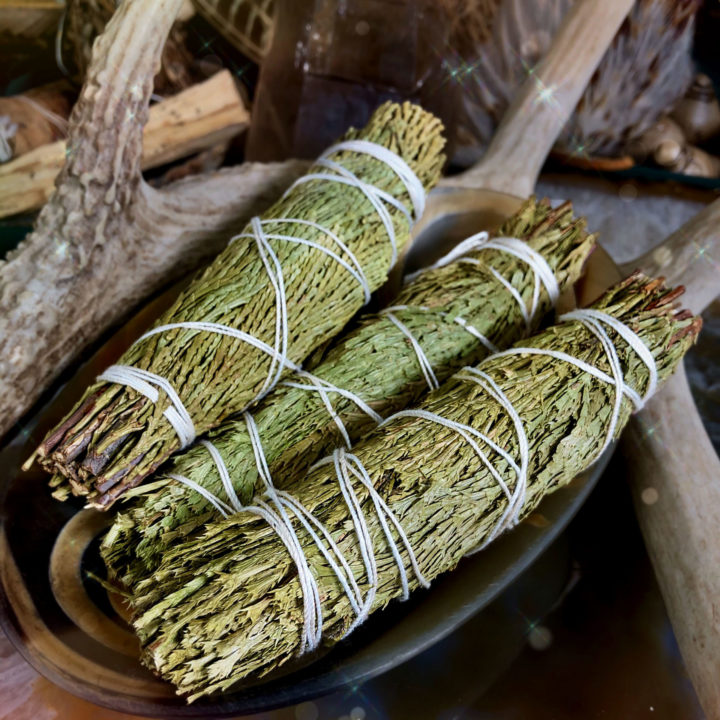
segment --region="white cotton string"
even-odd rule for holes
[[[544,355],[570,363],[594,377],[615,387],[615,399],[604,443],[596,455],[600,456],[612,442],[619,420],[623,396],[627,396],[638,410],[654,391],[657,385],[657,367],[652,354],[639,336],[617,319],[603,312],[591,310],[577,310],[562,316],[560,320],[576,320],[582,323],[599,341],[608,359],[612,376],[593,366],[566,353],[536,348],[516,348],[495,354],[483,362],[499,357],[522,354],[533,354]],[[455,430],[471,446],[500,487],[507,500],[508,504],[498,522],[475,552],[483,548],[501,532],[519,522],[527,491],[530,448],[523,420],[506,395],[489,375],[478,368],[466,367],[457,375],[458,379],[475,382],[491,397],[501,405],[512,421],[518,442],[519,460],[515,461],[489,438],[473,428],[425,410],[408,410],[399,412],[387,418],[383,424],[387,424],[397,418],[412,417],[425,419]],[[616,348],[603,325],[613,328],[618,334],[634,351],[648,369],[649,377],[646,391],[643,397],[625,382],[621,362]],[[499,471],[482,452],[473,438],[477,438],[487,444],[503,458],[516,475],[516,483],[511,495]]]
[[[280,218],[276,219],[260,220],[260,226],[276,224],[295,224],[314,228],[328,236],[349,258],[349,263],[336,253],[320,244],[306,239],[278,233],[265,233],[266,238],[309,246],[324,253],[333,259],[350,273],[353,278],[359,283],[364,294],[365,304],[369,302],[372,292],[362,267],[356,257],[335,233],[319,224],[312,221],[290,218]],[[231,243],[240,238],[256,238],[255,232],[251,233],[242,233],[235,236],[231,239]]]
[[[341,151],[350,151],[369,155],[389,166],[398,176],[404,184],[413,206],[413,217],[416,222],[423,215],[425,204],[425,191],[421,182],[409,165],[398,155],[386,147],[367,140],[348,140],[337,143],[322,153],[321,158],[326,158],[331,154]]]
[[[289,322],[284,278],[281,264],[269,241],[273,239],[305,245],[323,252],[344,267],[360,284],[366,302],[370,300],[371,288],[358,259],[333,231],[313,221],[289,218],[263,220],[254,216],[250,222],[250,232],[242,233],[231,240],[241,237],[254,239],[263,264],[275,294],[275,325],[274,342],[272,346],[243,331],[217,323],[201,322],[170,323],[153,329],[137,340],[135,344],[153,335],[173,329],[190,329],[230,336],[245,342],[269,355],[270,361],[267,376],[259,392],[245,407],[252,405],[263,397],[276,385],[285,369],[300,369],[287,356],[289,332]],[[367,154],[387,164],[404,183],[412,203],[416,220],[424,206],[425,189],[409,166],[396,154],[384,147],[367,141],[348,141],[329,148],[317,162],[339,174],[309,174],[297,180],[287,192],[300,183],[313,179],[320,179],[355,186],[363,192],[376,210],[386,228],[392,247],[394,265],[398,256],[392,219],[384,203],[392,205],[405,214],[412,225],[412,218],[406,207],[389,194],[363,181],[327,156],[338,151],[349,151]],[[154,376],[157,384],[165,390],[172,405],[164,414],[171,423],[184,447],[195,438],[194,426],[178,395],[167,380]],[[266,233],[265,226],[284,223],[311,227],[325,234],[349,258],[348,262],[332,250],[314,241],[276,233]],[[133,367],[119,364],[112,367],[97,379],[128,385],[144,395],[154,403],[158,400],[157,392],[149,389]],[[339,417],[334,412],[324,389],[320,394],[349,445],[349,437]]]
[[[158,402],[158,392],[150,383],[148,376],[154,377],[154,382],[165,391],[172,406],[163,413],[176,431],[183,448],[190,444],[196,436],[194,425],[190,416],[176,392],[165,378],[127,365],[111,365],[96,379],[102,381],[125,385],[132,388],[149,399],[153,404]],[[191,330],[214,333],[229,336],[244,341],[269,355],[274,361],[291,370],[300,371],[300,367],[282,355],[273,347],[249,334],[231,327],[215,323],[201,322],[180,322],[162,325],[151,329],[135,341],[135,345],[155,335],[172,330]]]
[[[431,265],[419,269],[404,276],[405,283],[409,283],[413,282],[424,273],[428,271],[438,269],[446,266],[465,256],[469,253],[483,248],[489,239],[489,234],[484,230],[464,239],[456,245],[447,253]]]
[[[309,567],[301,542],[286,510],[292,510],[328,562],[350,602],[356,617],[348,632],[364,621],[372,609],[378,586],[377,564],[370,532],[350,476],[354,475],[368,490],[390,549],[399,569],[404,598],[409,595],[409,587],[403,561],[388,524],[388,519],[395,528],[410,557],[410,561],[421,585],[428,585],[419,570],[418,564],[406,535],[397,519],[375,490],[365,469],[355,456],[347,454],[342,448],[335,451],[332,458],[341,491],[353,523],[369,587],[363,599],[348,563],[326,529],[295,497],[274,488],[255,422],[250,414],[246,412],[245,417],[254,452],[259,474],[263,481],[270,504],[259,503],[265,512],[258,513],[256,507],[245,507],[241,509],[261,515],[276,531],[289,551],[296,565],[303,594],[304,612],[304,627],[300,653],[316,648],[320,641],[322,632],[322,610],[317,582]],[[321,537],[328,543],[330,550],[326,548]]]
[[[0,163],[6,162],[12,159],[13,155],[13,149],[9,142],[15,137],[19,126],[11,121],[13,120],[8,116],[4,115],[0,117]]]
[[[318,392],[331,418],[335,422],[348,449],[353,446],[348,432],[342,420],[335,410],[328,396],[328,392],[333,392],[348,398],[379,425],[384,419],[357,395],[332,384],[305,371],[300,370],[298,374],[309,381],[309,384],[290,381],[284,381],[283,385],[294,388]],[[439,387],[439,383],[429,360],[419,343],[408,328],[392,312],[413,309],[439,314],[441,317],[450,318],[448,313],[421,306],[396,305],[386,308],[381,311],[409,340],[418,360],[419,365],[430,390],[434,390]],[[497,347],[475,328],[458,315],[451,319],[480,341],[490,352],[497,352]]]
[[[378,215],[384,227],[391,246],[391,265],[396,264],[398,253],[396,236],[393,220],[385,204],[393,206],[405,216],[410,227],[418,220],[424,208],[425,194],[423,185],[405,161],[396,154],[381,145],[363,140],[341,142],[328,148],[318,159],[315,164],[333,171],[333,173],[309,173],[301,177],[291,185],[286,194],[299,184],[315,180],[334,182],[357,188],[363,193]],[[335,160],[331,160],[329,156],[342,151],[348,151],[369,155],[385,163],[395,172],[404,184],[413,205],[412,215],[403,204],[390,194],[362,180]]]
[[[409,587],[407,581],[407,577],[399,551],[385,520],[390,521],[395,528],[408,554],[410,562],[419,584],[423,587],[429,587],[429,582],[425,579],[420,570],[415,554],[404,530],[394,514],[376,490],[368,473],[364,466],[357,456],[339,450],[335,452],[343,456],[351,472],[358,478],[368,491],[372,500],[400,573],[403,590],[403,601],[409,597]]]
[[[582,321],[588,317],[609,326],[616,331],[635,352],[648,369],[649,373],[649,379],[643,402],[654,394],[657,388],[658,376],[656,363],[652,354],[640,337],[615,317],[603,312],[592,309],[579,309],[562,315],[560,320],[578,320]]]
[[[286,369],[294,371],[300,370],[300,366],[287,359],[280,356],[275,348],[245,332],[231,327],[216,323],[187,321],[166,324],[152,328],[135,341],[134,346],[152,336],[176,329],[193,330],[224,335],[235,338],[249,344],[273,358],[278,362],[282,362]]]
[[[303,634],[301,640],[300,654],[316,649],[321,639],[322,631],[322,610],[317,583],[314,578],[308,566],[306,557],[299,546],[299,542],[291,524],[283,522],[282,515],[287,516],[284,506],[278,502],[279,512],[274,510],[264,500],[258,500],[257,505],[244,507],[243,511],[254,514],[265,520],[276,533],[288,551],[297,569],[303,597],[303,613],[304,617]]]
[[[306,371],[301,370],[296,373],[302,378],[308,380],[308,384],[285,380],[282,384],[288,387],[310,391],[317,391],[323,403],[332,419],[336,424],[349,450],[352,444],[347,430],[342,420],[333,407],[328,395],[329,391],[338,394],[352,401],[362,411],[378,424],[382,421],[382,417],[357,395],[347,390],[334,385],[328,381],[318,377]]]
[[[287,303],[282,267],[277,256],[266,237],[259,216],[251,219],[251,225],[260,255],[276,295],[275,336],[275,346],[276,354],[272,357],[267,377],[255,401],[263,397],[274,385],[278,381],[283,369],[282,359],[288,358],[286,353],[289,333]]]
[[[487,233],[483,231],[465,239],[433,265],[405,276],[406,282],[413,282],[422,272],[443,267],[454,262],[461,262],[486,267],[507,290],[518,303],[524,320],[528,329],[537,312],[539,305],[541,287],[543,285],[553,306],[557,301],[560,293],[558,283],[552,270],[543,256],[520,239],[509,237],[497,237],[490,239]],[[534,284],[531,305],[529,310],[516,288],[497,271],[477,258],[465,256],[470,253],[484,249],[493,249],[508,253],[528,265],[534,273]]]
[[[391,312],[385,312],[386,317],[408,338],[415,353],[420,367],[426,382],[431,391],[439,388],[439,383],[431,365],[425,353],[419,343],[408,328]]]
[[[228,505],[214,494],[199,484],[187,477],[176,473],[166,473],[168,477],[186,486],[195,491],[211,503],[220,513],[225,519],[233,513],[233,508]]]
[[[511,502],[509,502],[503,514],[497,524],[478,548],[469,554],[476,552],[485,547],[507,528],[514,527],[519,522],[522,509],[525,503],[527,490],[529,461],[529,444],[523,421],[509,399],[493,379],[481,370],[471,367],[465,367],[462,372],[467,374],[458,373],[458,377],[476,383],[497,402],[501,405],[513,422],[518,443],[519,459],[516,484]]]
[[[334,392],[351,400],[379,425],[384,419],[357,395],[334,385],[305,371],[297,373],[309,380],[309,384],[305,384],[286,380],[283,385],[294,388],[317,391],[321,398],[331,418],[335,422],[348,449],[352,447],[350,436],[342,420],[333,407],[327,392]],[[450,317],[447,313],[440,311],[435,311],[423,306],[413,307],[405,305],[391,306],[381,311],[409,340],[418,360],[419,365],[430,390],[434,390],[439,387],[439,383],[429,360],[419,343],[408,328],[391,311],[414,309],[437,313],[444,317]],[[459,315],[451,319],[465,329],[483,344],[491,352],[497,351],[497,347]]]
[[[301,522],[336,575],[356,615],[361,614],[362,593],[346,559],[328,531],[296,498],[284,491],[277,491],[285,506],[291,509]],[[324,542],[330,547],[330,551],[326,549]],[[316,531],[320,533],[322,540]],[[340,565],[336,562],[336,558]]]
[[[386,314],[406,310],[417,310],[426,312],[436,314],[444,318],[447,318],[459,325],[479,341],[491,353],[497,352],[498,348],[492,342],[473,326],[460,316],[452,316],[449,313],[424,306],[396,305],[382,309],[379,314]]]
[[[164,391],[170,401],[171,405],[164,410],[163,414],[176,432],[182,448],[186,447],[197,437],[192,419],[177,393],[166,379],[149,371],[125,365],[111,365],[96,380],[129,386],[150,400],[153,404],[157,403],[158,393],[154,386],[158,387]]]
[[[571,364],[595,378],[615,387],[615,399],[604,443],[596,454],[595,460],[607,449],[612,442],[619,420],[623,396],[627,397],[636,410],[640,409],[656,389],[658,380],[657,367],[653,356],[640,337],[618,319],[598,310],[588,309],[578,309],[559,317],[560,321],[576,320],[582,323],[599,341],[607,357],[611,370],[612,376],[588,363],[563,352],[546,349],[525,347],[515,348],[498,353],[494,357],[531,354],[548,356]],[[603,325],[613,328],[646,366],[649,372],[647,387],[643,397],[625,382],[621,363],[615,346]],[[491,359],[487,358],[483,363]]]
[[[388,519],[396,530],[407,553],[418,583],[423,587],[430,586],[420,571],[415,554],[407,536],[398,520],[377,492],[368,473],[357,456],[348,453],[341,448],[334,451],[333,455],[320,461],[314,467],[332,463],[334,467],[341,491],[351,514],[370,586],[363,603],[362,612],[358,614],[346,634],[351,632],[366,619],[370,612],[376,595],[378,582],[377,565],[368,528],[357,497],[352,487],[351,475],[355,476],[367,489],[373,504],[387,542],[399,571],[404,600],[409,596],[409,587],[406,570],[396,542],[388,525]]]
[[[297,498],[274,487],[256,423],[250,413],[245,413],[246,424],[253,449],[258,473],[264,484],[267,501],[259,500],[256,505],[242,506],[232,485],[227,467],[217,448],[210,441],[202,441],[216,465],[231,505],[189,478],[176,474],[168,474],[169,477],[195,491],[208,500],[225,518],[234,512],[246,511],[264,519],[276,533],[287,549],[296,568],[303,596],[303,612],[304,622],[300,653],[315,649],[321,640],[323,617],[319,587],[316,579],[311,570],[300,539],[289,515],[288,510],[296,517],[327,562],[345,593],[356,616],[346,634],[363,622],[370,613],[376,596],[379,580],[374,548],[368,525],[352,481],[353,476],[366,488],[399,573],[403,600],[409,596],[409,584],[403,559],[391,529],[393,527],[408,555],[410,564],[421,587],[430,586],[421,571],[408,537],[397,518],[376,490],[366,470],[358,458],[341,448],[313,467],[333,463],[341,492],[349,511],[360,550],[368,586],[367,591],[363,594],[346,558],[328,530]]]
[[[224,490],[230,502],[230,504],[235,511],[242,510],[242,504],[238,497],[230,477],[229,472],[219,451],[213,443],[207,440],[202,440],[201,443],[208,451],[216,466],[222,482]]]
[[[235,512],[245,511],[260,517],[270,525],[287,549],[298,570],[298,574],[304,598],[303,611],[305,627],[309,634],[303,636],[301,652],[314,649],[320,641],[322,626],[322,611],[319,592],[302,549],[299,539],[285,510],[285,506],[274,488],[255,423],[250,413],[245,413],[245,420],[255,456],[258,473],[263,481],[270,503],[261,500],[255,505],[244,506],[238,498],[231,481],[227,467],[218,449],[210,441],[202,441],[216,465],[225,490],[231,502],[232,508],[213,493],[187,477],[171,473],[167,476],[196,491],[212,504],[225,518]]]
[[[488,437],[471,426],[451,420],[435,413],[420,409],[412,409],[398,412],[386,419],[382,425],[386,425],[396,419],[406,417],[424,419],[451,429],[461,436],[473,450],[481,462],[488,470],[504,494],[508,503],[508,507],[503,515],[497,528],[491,533],[493,538],[502,530],[516,522],[522,506],[521,500],[524,496],[526,483],[528,460],[521,454],[520,465],[507,452]],[[504,459],[516,475],[516,483],[513,492],[510,491],[501,474],[476,443],[474,437],[487,445]],[[489,378],[483,373],[471,380],[481,385],[487,390],[484,380]],[[494,389],[498,393],[496,400],[504,405],[507,399],[496,385]]]
[[[351,628],[355,628],[355,623],[362,623],[368,615],[376,594],[378,581],[377,566],[371,537],[358,499],[353,489],[349,474],[347,462],[347,455],[343,452],[336,450],[333,454],[333,462],[340,489],[349,511],[354,527],[364,565],[369,587],[364,599],[362,608]]]
[[[258,472],[265,486],[265,493],[272,505],[260,501],[258,505],[263,512],[258,513],[256,506],[242,508],[260,515],[275,529],[290,553],[296,565],[304,599],[304,633],[301,645],[301,653],[316,648],[320,641],[322,630],[322,610],[317,583],[310,569],[300,541],[286,510],[286,506],[281,500],[273,484],[256,425],[252,415],[246,412],[244,416],[255,456]]]

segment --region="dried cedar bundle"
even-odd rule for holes
[[[501,353],[455,375],[413,411],[401,412],[367,436],[353,451],[358,472],[352,484],[355,501],[347,499],[350,456],[336,450],[330,464],[319,464],[302,480],[288,485],[282,497],[301,546],[322,612],[317,639],[332,644],[362,617],[403,595],[402,578],[410,590],[455,567],[461,558],[531,511],[543,497],[585,470],[627,421],[633,405],[629,398],[643,396],[672,372],[697,335],[702,321],[673,306],[682,289],[672,290],[637,273],[604,294],[591,308],[605,314],[606,341],[585,323],[572,318],[517,344],[514,354]],[[168,549],[157,572],[139,587],[134,599],[137,616],[134,624],[144,646],[144,661],[191,699],[225,689],[248,676],[262,676],[287,662],[308,644],[308,611],[313,609],[305,572],[285,541],[257,512],[281,494],[269,491],[254,499],[254,508],[206,526],[201,542],[191,541]],[[329,561],[332,545],[340,551],[349,573],[364,603],[360,614]],[[308,516],[289,511],[300,505],[323,525],[331,542],[315,544],[298,518]],[[427,419],[425,412],[464,426],[489,459],[485,465],[469,441],[454,429]],[[611,325],[618,320],[635,335],[635,348]],[[378,497],[398,523],[387,533],[389,516],[378,511]],[[365,518],[366,537],[358,530],[357,511]],[[612,378],[617,372],[622,392],[617,397]],[[583,370],[567,360],[568,356],[586,364]],[[403,543],[397,528],[403,528],[407,542]],[[367,552],[374,558],[374,570],[368,563]],[[517,466],[526,470],[524,483]]]
[[[350,130],[344,138],[355,148],[333,151],[323,166],[317,165],[261,218],[254,221],[183,293],[150,333],[130,348],[121,359],[123,379],[118,381],[117,365],[104,374],[114,382],[97,381],[67,418],[49,434],[37,451],[42,467],[56,474],[52,482],[60,499],[71,492],[87,496],[90,504],[104,508],[156,469],[170,454],[260,397],[287,371],[287,362],[297,363],[339,331],[361,306],[368,293],[384,283],[395,256],[409,239],[410,217],[422,206],[422,192],[436,183],[443,164],[441,122],[415,105],[386,103],[378,109],[362,131]],[[180,323],[213,323],[249,334],[239,337],[201,327],[176,326]],[[399,172],[377,156],[377,145],[395,154],[408,172]],[[358,143],[373,143],[374,151],[357,150]],[[318,174],[332,175],[340,180],[319,179]],[[264,343],[264,349],[252,344],[256,339]],[[168,325],[175,326],[160,332],[156,328]],[[376,200],[368,199],[368,187]]]
[[[532,309],[536,275],[529,263],[501,249],[491,247],[470,252],[465,260],[425,272],[401,291],[393,314],[417,340],[440,383],[465,364],[477,362],[490,353],[487,346],[506,347],[527,333],[522,307]],[[129,589],[155,569],[165,547],[191,535],[219,513],[206,496],[171,476],[180,474],[229,503],[220,475],[207,445],[199,444],[175,456],[160,478],[130,491],[126,497],[138,497],[133,507],[119,514],[103,542],[102,553],[112,576]],[[352,393],[383,417],[416,401],[429,388],[412,343],[386,313],[365,317],[357,328],[335,344],[312,373],[323,381]],[[300,478],[317,458],[346,441],[318,392],[308,389],[307,379],[291,378],[295,385],[281,384],[263,402],[254,415],[271,472],[284,484]],[[577,280],[594,243],[582,219],[574,219],[569,202],[555,209],[531,197],[517,213],[499,228],[497,235],[522,239],[546,261],[562,292]],[[239,417],[226,420],[209,438],[226,460],[235,491],[242,502],[249,502],[259,476],[245,418]],[[332,408],[339,417],[350,441],[355,442],[377,422],[350,397],[330,392]],[[553,304],[543,285],[530,329],[535,329]],[[499,276],[518,292],[523,306],[499,280]]]

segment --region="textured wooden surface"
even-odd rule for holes
[[[632,419],[622,442],[622,453],[632,471],[630,477],[638,519],[679,644],[701,703],[709,720],[720,720],[720,462],[697,411],[685,374],[682,369],[644,410]],[[656,274],[665,273],[673,284],[684,284],[688,288],[682,304],[695,312],[702,312],[720,293],[720,269],[714,259],[720,256],[720,200],[716,200],[674,234],[662,253],[655,251],[643,257],[638,264]]]

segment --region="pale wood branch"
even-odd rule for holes
[[[710,720],[720,720],[720,462],[699,416],[682,367],[647,407],[631,419],[621,441],[621,451],[630,469],[629,480],[634,496],[636,513],[679,646],[702,707]],[[665,275],[670,285],[685,285],[683,304],[695,313],[701,313],[720,293],[720,278],[714,259],[720,250],[720,200],[716,200],[652,251],[625,266],[624,270],[637,267],[654,276]]]
[[[625,431],[622,443],[623,456],[630,469],[629,475],[637,516],[679,646],[700,702],[709,720],[720,720],[720,463],[695,407],[685,373],[682,367],[640,414],[632,419]]]

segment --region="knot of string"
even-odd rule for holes
[[[277,218],[265,220],[254,216],[249,223],[249,232],[244,232],[232,238],[231,242],[239,238],[253,239],[275,295],[275,324],[273,345],[268,344],[246,332],[222,324],[199,321],[168,324],[155,328],[138,339],[134,345],[160,332],[180,329],[215,333],[233,337],[249,344],[269,356],[270,360],[267,376],[256,396],[246,404],[246,408],[257,402],[273,389],[286,369],[298,370],[299,366],[288,358],[289,322],[286,291],[282,265],[269,240],[274,240],[308,246],[327,255],[347,271],[358,283],[363,293],[365,304],[370,300],[371,288],[359,260],[333,231],[314,221],[292,218]],[[319,180],[342,183],[359,189],[377,212],[386,231],[392,248],[392,265],[397,260],[397,246],[394,225],[386,203],[396,208],[406,216],[410,225],[419,217],[424,207],[425,192],[421,182],[404,160],[385,147],[368,141],[355,140],[338,143],[325,151],[315,164],[331,169],[332,173],[311,173],[298,179],[288,190],[310,180]],[[183,448],[190,444],[196,436],[194,424],[178,393],[174,390],[169,393],[170,384],[168,380],[147,371],[142,376],[131,366],[116,363],[98,377],[98,381],[113,382],[131,387],[155,404],[158,400],[157,387],[164,391],[170,406],[163,414],[173,427]],[[342,151],[369,155],[387,164],[403,183],[413,206],[413,214],[398,200],[386,192],[364,181],[328,156]],[[315,241],[276,232],[267,232],[266,228],[290,224],[311,228],[325,235],[347,259],[331,249]],[[326,391],[322,391],[323,402],[329,407]]]
[[[467,238],[431,266],[405,276],[405,282],[413,282],[422,272],[443,267],[454,262],[467,263],[485,267],[508,291],[517,302],[528,331],[539,307],[541,290],[543,286],[553,306],[561,295],[554,272],[543,256],[520,239],[511,237],[498,237],[490,238],[487,232],[483,231]],[[520,294],[502,274],[476,257],[467,257],[468,253],[486,249],[492,249],[510,254],[530,267],[534,276],[531,305],[528,309]]]
[[[248,512],[265,520],[276,533],[288,552],[296,568],[303,596],[303,625],[300,654],[317,648],[322,636],[323,612],[318,582],[310,567],[302,541],[292,520],[292,515],[324,558],[346,596],[355,616],[346,633],[350,633],[365,620],[371,611],[377,592],[379,580],[375,549],[366,517],[355,487],[356,481],[365,488],[399,573],[403,600],[409,596],[409,583],[405,563],[396,536],[404,548],[418,583],[425,588],[428,584],[420,570],[413,549],[401,524],[375,488],[369,475],[359,459],[341,447],[312,467],[333,464],[342,496],[347,506],[363,563],[367,589],[362,591],[346,557],[326,527],[292,494],[274,487],[254,418],[246,411],[245,420],[252,445],[258,472],[265,490],[253,505],[242,506],[234,490],[226,464],[216,447],[210,441],[202,441],[217,467],[230,502],[226,503],[187,477],[177,474],[168,475],[173,479],[199,492],[226,517],[233,512]]]

